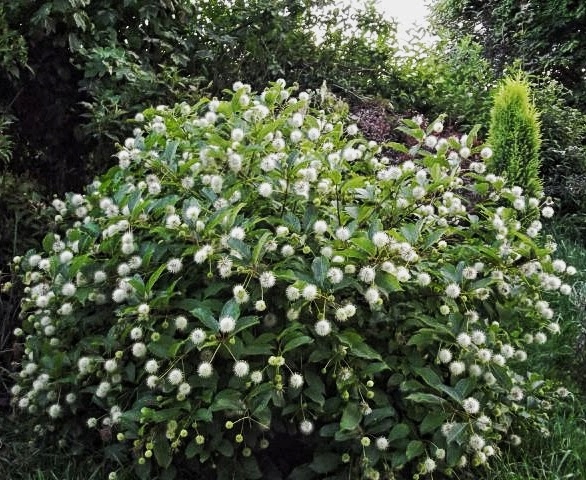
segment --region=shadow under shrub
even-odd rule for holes
[[[554,210],[484,169],[492,150],[475,145],[474,134],[442,138],[443,123],[435,121],[424,131],[417,121],[405,120],[401,130],[416,139],[414,146],[386,145],[407,158],[397,165],[376,142],[364,140],[355,125],[345,125],[345,111],[325,90],[297,94],[278,80],[258,96],[238,82],[225,100],[205,99],[193,106],[157,107],[137,116],[139,130],[118,149],[119,164],[88,186],[86,194],[73,194],[53,202],[62,231],[45,236],[42,253],[28,252],[15,265],[27,287],[23,301],[23,328],[15,333],[23,340],[25,353],[13,393],[14,408],[36,422],[38,434],[79,435],[82,428],[105,443],[104,456],[121,467],[109,477],[171,478],[192,470],[204,478],[393,478],[406,478],[487,465],[503,446],[520,444],[522,430],[548,428],[542,402],[556,397],[555,388],[525,366],[527,344],[542,343],[560,330],[547,299],[572,291],[563,279],[576,271],[554,255],[553,243],[541,235],[541,221],[522,227],[528,207],[539,208],[547,218]],[[477,200],[471,212],[466,199],[471,191]],[[293,444],[297,457],[278,446]]]

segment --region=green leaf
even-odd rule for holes
[[[236,322],[236,326],[233,332],[233,334],[235,334],[239,332],[249,328],[260,323],[260,319],[256,316],[247,316],[241,318]]]
[[[416,403],[427,404],[436,406],[440,405],[442,406],[446,404],[446,400],[433,394],[416,392],[409,395],[404,399],[410,400]]]
[[[210,408],[211,411],[234,410],[240,410],[244,407],[241,400],[242,396],[240,392],[235,390],[230,389],[226,389],[221,391],[216,395]]]
[[[409,443],[406,450],[406,456],[408,460],[410,460],[419,456],[423,454],[424,452],[424,447],[423,442],[416,440],[414,440]]]
[[[273,235],[269,232],[265,232],[258,240],[252,252],[251,261],[252,264],[255,265],[259,262],[262,257],[264,248],[266,244]]]
[[[325,257],[321,256],[314,259],[312,263],[312,270],[314,278],[319,286],[323,286],[330,265],[328,259]]]
[[[466,424],[464,423],[454,423],[452,427],[446,436],[446,441],[448,444],[456,440],[457,440],[460,435],[464,430],[466,428]]]
[[[225,303],[220,314],[220,318],[227,316],[229,316],[236,320],[240,317],[240,308],[238,303],[233,299],[231,299]]]
[[[326,452],[322,453],[316,453],[312,462],[309,466],[313,471],[317,473],[324,474],[333,471],[340,465],[341,461],[341,455],[337,453]]]
[[[429,433],[435,430],[443,424],[447,418],[447,414],[443,412],[438,412],[432,411],[427,414],[424,418],[420,425],[419,429],[421,434]]]
[[[403,236],[411,245],[415,245],[420,235],[420,224],[407,224],[401,227],[400,231]]]
[[[291,340],[286,343],[281,352],[281,353],[285,353],[291,350],[293,350],[303,345],[314,343],[314,339],[308,336],[303,335],[303,336],[298,337]]]
[[[367,344],[365,342],[364,338],[357,333],[352,331],[345,331],[347,332],[340,333],[336,335],[340,342],[350,347],[350,352],[357,357],[372,360],[377,360],[382,362],[382,358],[379,353],[372,348]]]
[[[219,323],[214,317],[213,313],[208,308],[204,306],[203,302],[195,299],[185,299],[178,302],[177,305],[178,308],[188,311],[190,313],[196,318],[201,321],[203,325],[215,332],[219,332]]]
[[[414,367],[413,370],[417,375],[421,376],[426,383],[430,386],[435,388],[443,383],[442,379],[437,375],[437,373],[432,370],[431,367],[423,367],[425,368]]]
[[[360,408],[357,404],[353,403],[348,403],[346,407],[343,412],[340,422],[340,428],[343,430],[352,430],[356,429],[359,425],[362,419],[362,412]]]
[[[151,292],[154,285],[166,268],[166,263],[161,265],[160,265],[150,276],[145,288],[146,292],[149,293]]]
[[[237,252],[241,255],[243,261],[248,263],[251,259],[251,250],[249,246],[242,241],[231,237],[228,241],[228,245]]]
[[[172,461],[171,449],[168,441],[163,430],[158,430],[155,436],[154,441],[153,453],[159,466],[163,468],[168,468]]]
[[[393,427],[389,434],[387,438],[390,442],[401,439],[405,438],[409,435],[410,431],[410,427],[406,424],[400,423]]]

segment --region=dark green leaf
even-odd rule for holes
[[[353,430],[357,428],[362,418],[362,412],[360,408],[357,404],[353,403],[348,403],[343,412],[340,423],[340,428],[343,430]]]

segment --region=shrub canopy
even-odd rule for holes
[[[257,95],[238,82],[223,100],[204,99],[194,105],[161,106],[137,115],[137,129],[118,151],[119,164],[90,185],[86,194],[71,194],[53,203],[63,231],[45,236],[43,253],[30,252],[16,261],[28,289],[23,303],[25,355],[13,395],[16,408],[38,421],[37,431],[78,437],[81,418],[95,439],[105,440],[104,455],[144,479],[158,471],[163,479],[187,470],[212,478],[336,478],[378,478],[396,473],[424,474],[486,463],[507,441],[518,445],[527,425],[545,430],[542,400],[550,385],[523,367],[528,343],[542,343],[559,328],[547,297],[571,290],[562,280],[576,271],[554,256],[555,244],[541,239],[539,220],[523,228],[522,188],[507,186],[503,178],[485,172],[484,161],[492,152],[475,144],[474,133],[443,139],[441,120],[422,130],[420,119],[407,121],[402,129],[414,138],[411,148],[397,143],[383,146],[362,139],[356,127],[345,123],[346,108],[325,90],[297,93],[279,80]],[[295,450],[287,465],[281,454],[283,447]],[[554,213],[550,206],[542,205],[544,216]],[[539,200],[527,197],[527,204],[536,207]]]

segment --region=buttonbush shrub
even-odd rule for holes
[[[238,82],[223,100],[205,98],[195,105],[161,106],[138,115],[135,136],[126,140],[117,155],[120,163],[91,184],[85,194],[73,194],[53,202],[62,231],[46,235],[41,253],[31,251],[14,263],[27,287],[20,335],[25,352],[12,400],[16,410],[36,421],[39,435],[58,434],[63,446],[73,436],[95,439],[105,456],[120,463],[109,477],[172,478],[187,468],[205,478],[366,478],[427,478],[435,471],[450,473],[462,467],[487,465],[504,445],[520,443],[527,427],[547,434],[547,408],[557,395],[551,384],[525,368],[527,344],[543,343],[560,329],[548,298],[572,290],[563,280],[576,270],[555,256],[555,242],[542,236],[539,220],[522,227],[526,208],[518,202],[524,191],[484,169],[492,150],[477,145],[474,134],[442,138],[442,121],[431,122],[424,132],[417,120],[407,120],[401,129],[416,139],[409,148],[395,142],[384,146],[398,154],[382,156],[382,146],[361,137],[356,126],[345,124],[346,108],[325,92],[299,92],[279,80],[257,95]],[[525,200],[549,218],[554,210],[533,197]]]

